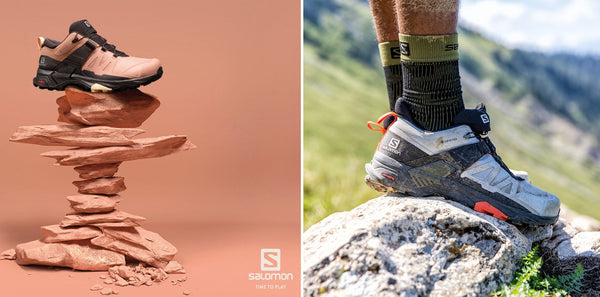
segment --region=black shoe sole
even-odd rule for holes
[[[557,221],[559,216],[551,217],[539,216],[521,208],[511,206],[508,198],[499,198],[492,195],[486,195],[483,191],[479,191],[450,178],[440,178],[437,182],[428,184],[421,184],[421,186],[415,186],[408,171],[413,168],[390,158],[382,154],[376,154],[372,161],[365,166],[367,173],[365,181],[368,186],[379,192],[388,193],[397,193],[408,196],[422,197],[433,196],[441,196],[459,203],[477,211],[491,215],[499,219],[510,222],[517,225],[528,225],[532,226],[547,225],[553,224]]]
[[[138,78],[118,78],[112,77],[108,79],[87,76],[79,74],[69,74],[61,73],[57,71],[38,69],[36,77],[33,78],[33,85],[42,89],[53,90],[63,90],[68,86],[76,86],[84,90],[94,92],[106,92],[137,88],[144,85],[147,85],[157,80],[162,77],[163,71],[162,67],[160,67],[155,74],[149,76]]]

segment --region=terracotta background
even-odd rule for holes
[[[147,137],[186,133],[198,149],[162,158],[134,161],[121,165],[118,175],[124,176],[128,190],[124,192],[119,209],[149,218],[142,227],[158,232],[180,250],[176,257],[188,271],[188,280],[178,288],[166,282],[158,286],[118,288],[119,296],[182,296],[183,290],[190,290],[193,296],[300,296],[300,211],[301,207],[300,162],[300,41],[300,1],[235,1],[2,1],[0,12],[1,93],[0,144],[0,251],[40,237],[39,226],[58,223],[69,208],[64,196],[77,193],[71,182],[77,177],[71,167],[52,166],[53,161],[38,155],[50,148],[6,141],[19,125],[57,124],[56,100],[63,92],[41,90],[33,87],[32,80],[37,66],[38,52],[34,39],[39,35],[59,40],[64,38],[72,22],[85,17],[111,43],[132,56],[161,58],[165,74],[160,80],[140,89],[159,98],[162,106],[141,127]],[[98,273],[20,267],[12,261],[0,261],[0,287],[4,296],[100,296],[88,290],[92,285],[100,282]],[[286,290],[259,290],[248,278],[249,272],[260,272],[260,248],[281,248],[281,272],[294,272],[294,280],[286,282]]]

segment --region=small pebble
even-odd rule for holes
[[[101,290],[100,293],[102,295],[111,295],[113,292],[111,288],[105,288]]]
[[[97,285],[93,285],[90,289],[91,291],[95,291],[102,290],[103,287],[99,284],[95,284]]]
[[[106,279],[107,278],[106,275],[100,275],[99,278],[102,279]]]
[[[184,292],[183,290],[183,295],[191,295],[191,291],[189,290],[185,290]]]
[[[111,284],[114,282],[112,281],[113,280],[108,279],[104,280],[104,283],[107,284]]]

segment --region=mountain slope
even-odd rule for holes
[[[599,218],[600,210],[600,183],[598,134],[600,123],[594,108],[599,108],[598,86],[593,84],[600,68],[598,58],[561,55],[550,56],[508,49],[486,39],[474,32],[463,28],[460,35],[461,57],[461,72],[465,102],[470,107],[481,101],[486,104],[492,119],[491,136],[500,154],[511,168],[529,171],[534,184],[558,195],[563,203],[578,212]],[[376,43],[367,2],[355,0],[305,0],[304,65],[304,206],[305,228],[333,212],[347,210],[379,194],[364,185],[364,163],[369,162],[380,138],[379,134],[366,129],[366,123],[387,111],[387,98],[383,76],[379,63]]]

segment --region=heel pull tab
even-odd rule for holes
[[[37,36],[37,42],[38,48],[40,51],[43,46],[45,39],[44,37],[39,36],[38,38]]]

